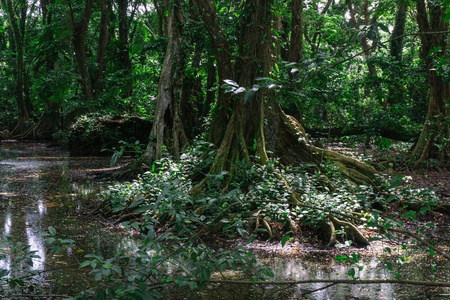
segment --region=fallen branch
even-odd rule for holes
[[[229,284],[252,285],[287,285],[315,283],[344,284],[392,284],[415,285],[425,286],[442,287],[450,287],[450,282],[425,281],[411,280],[380,279],[370,280],[363,280],[341,279],[310,279],[306,280],[286,281],[244,281],[222,280],[213,280],[205,281],[206,283],[225,284],[223,283]]]

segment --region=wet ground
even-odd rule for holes
[[[38,294],[72,294],[92,285],[93,281],[86,269],[79,270],[78,266],[83,260],[85,254],[93,252],[107,256],[113,255],[118,251],[129,251],[135,247],[133,239],[125,232],[90,219],[83,216],[82,211],[101,187],[102,183],[94,182],[91,174],[107,169],[109,165],[109,158],[101,157],[69,157],[68,153],[42,144],[30,143],[4,142],[0,145],[0,225],[3,230],[3,236],[11,236],[14,241],[20,241],[31,246],[31,250],[35,250],[40,258],[34,259],[31,268],[38,271],[53,270],[39,274],[35,279],[40,282]],[[356,275],[363,279],[393,279],[397,270],[409,279],[424,280],[450,281],[450,263],[436,256],[433,258],[410,245],[410,252],[400,252],[389,255],[383,253],[384,246],[395,248],[396,244],[375,243],[365,250],[353,249],[349,252],[345,249],[336,250],[321,247],[313,243],[305,243],[300,236],[282,248],[279,242],[255,242],[249,247],[261,254],[261,260],[271,266],[275,273],[275,280],[336,279],[348,279],[348,270],[356,266],[349,263],[336,263],[335,255],[340,254],[363,253],[359,266],[364,268]],[[339,284],[323,289],[327,284],[321,283],[280,286],[269,285],[253,286],[230,284],[209,284],[205,290],[197,292],[172,289],[166,292],[166,299],[437,299],[450,299],[450,289],[387,284],[359,285]],[[47,244],[39,233],[46,230],[48,226],[52,226],[57,230],[59,238],[69,238],[75,241],[76,246],[60,252],[54,257],[46,255]],[[0,268],[12,270],[13,257],[0,261]],[[223,274],[228,280],[237,280],[242,278],[242,274],[230,272]],[[408,258],[404,264],[395,264],[399,256]],[[391,271],[384,267],[388,262],[396,267]],[[448,246],[448,238],[442,242]],[[445,232],[449,227],[442,227]]]
[[[49,148],[44,144],[31,143],[3,142],[0,146],[0,225],[3,230],[3,236],[11,236],[14,242],[20,242],[30,245],[40,258],[33,259],[31,269],[40,271],[53,270],[35,277],[39,284],[41,290],[33,292],[37,294],[72,294],[92,285],[93,280],[87,273],[88,269],[79,271],[78,266],[84,259],[85,254],[93,252],[105,255],[113,255],[118,250],[127,248],[132,241],[125,233],[88,219],[80,215],[86,203],[100,188],[99,184],[92,181],[88,174],[93,171],[100,170],[109,164],[108,158],[70,158],[66,152],[53,148]],[[48,230],[49,225],[57,229],[57,237],[64,239],[74,239],[76,246],[59,252],[54,256],[48,256],[46,252],[47,248],[44,237],[38,233]],[[0,268],[15,271],[11,267],[15,260],[8,254],[7,259],[0,261]]]

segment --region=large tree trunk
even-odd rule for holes
[[[168,43],[165,57],[162,68],[158,90],[157,104],[152,129],[150,133],[148,144],[144,155],[146,164],[151,164],[156,160],[161,158],[163,145],[166,145],[174,156],[178,157],[183,146],[188,143],[185,133],[183,123],[181,117],[182,114],[180,105],[182,92],[183,75],[185,62],[185,55],[181,47],[182,37],[182,26],[185,22],[182,13],[181,1],[176,4],[169,11],[166,25],[168,37]]]
[[[294,119],[285,115],[278,103],[270,101],[274,93],[268,89],[260,88],[252,97],[234,96],[239,98],[234,100],[235,105],[228,107],[233,109],[211,168],[209,172],[213,174],[225,170],[232,176],[234,172],[233,167],[238,162],[247,161],[249,164],[251,155],[258,159],[259,163],[264,164],[268,162],[267,148],[285,164],[314,163],[319,164],[322,158],[336,154],[334,158],[337,162],[343,160],[342,167],[344,168],[350,165],[357,165],[356,161],[351,159],[346,161],[340,156],[333,152],[329,153],[314,147],[306,140],[302,126]],[[270,33],[276,25],[276,19],[272,12],[274,1],[255,2],[250,0],[245,3],[246,18],[242,23],[242,29],[240,38],[239,57],[236,62],[234,76],[227,79],[234,79],[240,87],[249,89],[254,85],[256,77],[269,77],[278,56]],[[214,40],[222,33],[220,27],[209,19],[214,14],[209,12],[202,15],[205,23]],[[364,177],[356,175],[361,168],[355,167],[352,176],[362,181],[374,176],[375,171],[368,167],[370,175]],[[193,188],[193,194],[200,192],[205,186],[208,179],[206,178]],[[229,52],[228,48],[223,49],[224,43],[215,49],[219,52]],[[201,12],[205,8],[198,3]],[[228,69],[219,69],[219,77],[221,72]]]
[[[432,34],[432,32],[443,32],[448,30],[448,23],[444,23],[444,11],[440,4],[430,1],[428,3],[428,14],[424,0],[419,0],[416,5],[417,11],[417,20],[420,31],[424,33],[421,37],[422,45],[422,51],[421,56],[425,63],[428,74],[430,90],[428,109],[427,116],[419,139],[412,153],[412,158],[416,159],[416,163],[420,163],[430,158],[438,159],[442,163],[448,163],[450,156],[450,142],[448,138],[450,135],[450,130],[448,120],[448,109],[445,103],[449,101],[450,91],[450,87],[436,71],[433,65],[434,61],[434,57],[442,58],[446,53],[447,40],[446,35],[440,34]],[[440,51],[435,51],[434,55],[430,55],[434,49],[440,49]]]

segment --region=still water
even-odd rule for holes
[[[72,295],[91,286],[94,281],[88,273],[88,267],[79,271],[78,266],[83,260],[84,255],[88,253],[97,253],[107,256],[112,256],[118,251],[125,252],[136,247],[134,239],[124,232],[82,216],[83,209],[88,201],[94,197],[101,187],[101,183],[94,182],[89,174],[107,168],[110,159],[102,157],[69,157],[67,152],[38,143],[2,142],[0,146],[0,226],[3,236],[10,236],[14,241],[30,245],[39,257],[33,260],[31,269],[39,271],[52,270],[51,272],[43,272],[34,279],[39,282],[40,294],[59,294]],[[182,290],[169,290],[165,295],[167,299],[403,299],[450,299],[450,290],[445,288],[432,288],[417,286],[393,285],[336,285],[320,290],[325,284],[309,284],[280,287],[268,285],[257,287],[250,287],[243,285],[219,284],[209,284],[205,290],[193,292]],[[263,261],[271,266],[277,276],[273,280],[301,280],[313,278],[330,279],[348,279],[347,273],[349,266],[335,262],[333,257],[326,255],[289,259],[267,258]],[[449,282],[450,278],[450,263],[436,258],[431,259],[428,255],[411,254],[411,261],[398,267],[402,273],[409,274],[407,279],[422,280],[431,280],[433,275],[437,281]],[[48,226],[52,226],[58,231],[58,238],[74,239],[76,246],[60,252],[55,256],[47,256],[45,240],[39,233],[47,230]],[[375,257],[365,259],[363,264],[364,268],[358,275],[363,279],[394,279],[394,273],[383,268],[384,263]],[[0,261],[0,269],[10,270],[13,259],[8,255],[6,259]],[[239,279],[239,274],[224,274],[229,279]],[[431,264],[436,264],[436,269],[432,271]],[[318,290],[313,293],[307,293],[313,290]]]
[[[75,158],[69,157],[68,153],[39,143],[2,142],[0,146],[0,226],[3,236],[10,236],[14,242],[20,242],[31,246],[30,250],[35,251],[39,258],[33,259],[31,269],[40,271],[53,270],[49,272],[44,272],[34,278],[39,282],[41,290],[38,294],[45,293],[71,295],[82,289],[90,287],[93,281],[85,269],[79,270],[77,265],[84,260],[84,255],[88,253],[98,253],[106,256],[125,249],[133,245],[133,240],[121,232],[84,217],[81,214],[87,200],[98,192],[100,186],[89,178],[89,172],[94,172],[109,165],[108,158],[99,157],[81,158]],[[57,230],[57,238],[68,239],[73,239],[76,246],[60,252],[53,256],[46,256],[47,247],[44,237],[38,234],[46,230],[50,225]],[[4,260],[0,261],[0,269],[11,270],[11,266],[14,262],[10,255]]]

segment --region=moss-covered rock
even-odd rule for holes
[[[68,146],[71,156],[99,155],[111,155],[111,151],[101,151],[105,149],[121,148],[119,141],[123,141],[127,143],[134,143],[138,140],[142,143],[146,143],[152,126],[152,122],[136,117],[113,116],[115,117],[85,115],[78,118],[70,127],[68,134]]]

